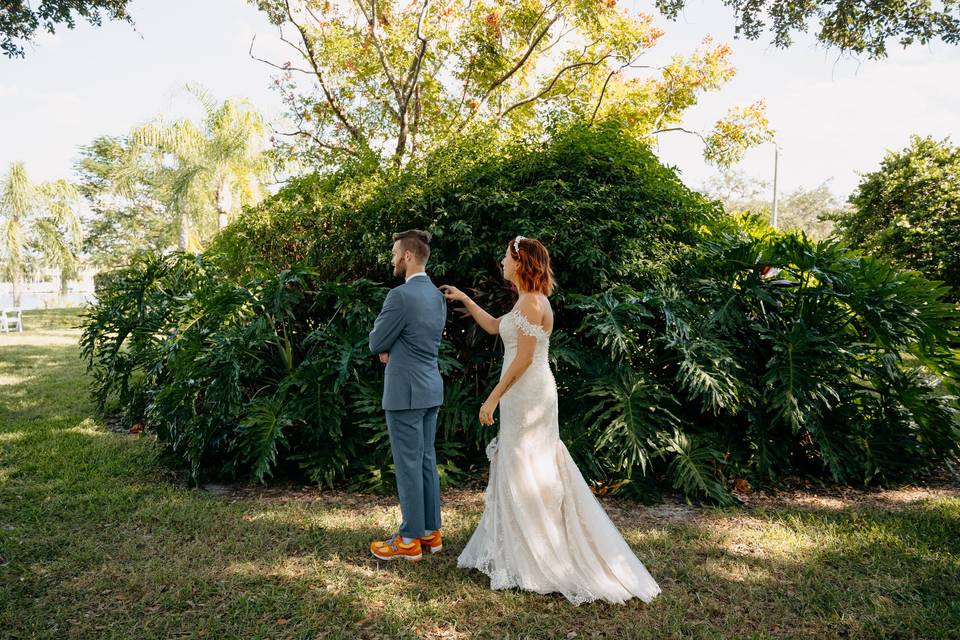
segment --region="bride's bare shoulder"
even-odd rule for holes
[[[541,294],[528,293],[521,296],[518,300],[516,308],[517,312],[522,314],[530,324],[541,327],[548,332],[552,331],[553,321],[553,313],[548,299]]]
[[[540,293],[542,300],[543,314],[543,318],[541,323],[548,332],[552,332],[554,321],[554,313],[548,297]]]

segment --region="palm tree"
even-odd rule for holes
[[[39,190],[42,195],[43,213],[36,221],[34,227],[37,243],[46,262],[51,265],[60,269],[60,295],[66,296],[68,289],[68,279],[76,275],[83,238],[80,218],[77,212],[80,195],[78,188],[65,180],[61,179],[41,184]]]
[[[14,307],[20,306],[26,244],[25,226],[28,218],[38,205],[38,192],[28,178],[24,164],[20,162],[13,162],[0,184],[0,214],[3,218],[4,224],[0,240],[6,261],[6,266],[12,280]]]
[[[200,242],[191,243],[191,223],[203,223],[212,209],[216,211],[218,229],[224,228],[238,208],[259,202],[264,196],[263,185],[269,173],[269,160],[264,152],[266,147],[266,126],[262,117],[249,102],[228,100],[218,105],[204,90],[188,85],[188,90],[203,106],[205,114],[201,126],[187,120],[170,123],[150,123],[137,128],[131,134],[131,149],[134,154],[153,153],[159,165],[168,172],[168,196],[170,208],[179,215],[180,229],[179,247],[185,250]]]
[[[31,183],[23,162],[14,162],[0,183],[0,218],[4,219],[1,250],[6,257],[6,266],[13,282],[14,306],[20,306],[24,273],[29,249],[35,246],[45,262],[60,268],[61,295],[66,293],[68,277],[74,273],[78,264],[82,238],[77,207],[79,193],[73,185],[63,179],[39,184]]]

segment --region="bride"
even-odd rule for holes
[[[509,243],[502,263],[504,278],[514,283],[521,294],[514,309],[499,318],[493,318],[458,288],[447,285],[439,287],[448,300],[461,301],[482,330],[502,337],[505,351],[500,380],[479,411],[480,423],[492,426],[494,410],[500,405],[500,431],[487,447],[490,468],[484,511],[477,528],[458,558],[458,567],[478,569],[489,576],[491,589],[520,588],[540,593],[559,592],[575,605],[599,599],[620,604],[635,596],[648,603],[662,590],[630,549],[589,488],[559,435],[557,387],[548,360],[549,341],[555,319],[547,297],[554,287],[549,255],[541,242],[519,236]]]

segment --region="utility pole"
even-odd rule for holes
[[[774,141],[775,150],[774,163],[773,190],[772,221],[773,228],[778,228],[778,159],[779,145]]]

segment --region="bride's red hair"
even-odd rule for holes
[[[518,245],[519,250],[515,249],[513,239],[507,245],[513,259],[517,262],[517,278],[519,282],[519,288],[523,291],[538,292],[548,296],[552,293],[554,286],[554,280],[549,253],[546,248],[539,240],[524,238],[519,240]]]

